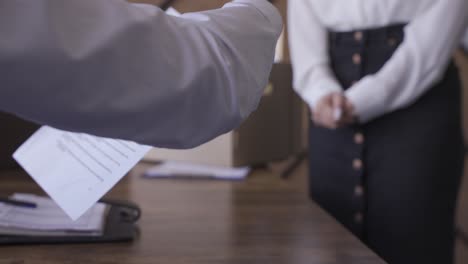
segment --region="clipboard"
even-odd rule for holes
[[[98,236],[93,235],[87,236],[83,235],[49,236],[36,236],[14,235],[0,235],[0,245],[23,245],[46,244],[65,244],[88,243],[99,243],[128,242],[134,240],[139,234],[139,230],[136,224],[141,215],[141,209],[135,203],[127,201],[107,199],[101,199],[99,202],[107,204],[110,208],[106,217],[105,225],[103,234]]]

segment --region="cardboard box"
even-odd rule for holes
[[[256,165],[287,158],[305,148],[306,128],[307,122],[304,118],[303,104],[292,88],[292,70],[290,64],[280,63],[273,66],[269,84],[258,108],[239,128],[232,132],[219,137],[214,140],[194,149],[186,150],[153,149],[145,159],[154,161],[169,160],[185,161],[225,166],[235,166]]]

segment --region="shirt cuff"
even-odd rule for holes
[[[225,5],[227,7],[232,6],[236,6],[239,4],[245,5],[249,5],[254,7],[268,20],[269,20],[275,29],[278,29],[277,36],[278,36],[278,38],[282,31],[283,27],[283,22],[282,17],[277,8],[267,0],[235,0]]]
[[[342,92],[343,90],[341,86],[335,82],[331,80],[325,79],[321,79],[323,80],[315,81],[313,87],[309,89],[305,89],[301,91],[297,89],[296,90],[304,101],[306,102],[311,109],[314,109],[319,100],[324,96],[331,93],[336,92]]]
[[[385,114],[387,108],[385,102],[385,91],[384,87],[369,87],[377,82],[372,81],[366,77],[346,91],[345,95],[347,98],[353,105],[358,119],[360,123],[365,123],[370,121],[384,114]]]

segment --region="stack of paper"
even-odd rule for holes
[[[241,180],[247,177],[247,176],[250,171],[249,167],[234,168],[217,166],[206,165],[184,162],[168,161],[149,169],[145,172],[145,176],[151,178],[208,178],[213,179],[236,180]]]
[[[10,198],[13,200],[23,201],[36,204],[36,208],[29,208],[0,202],[0,235],[18,235],[41,236],[81,236],[99,236],[103,234],[107,212],[107,205],[100,203],[96,204],[92,207],[83,215],[75,221],[71,220],[51,199],[30,194],[15,194]]]

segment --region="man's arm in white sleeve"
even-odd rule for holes
[[[267,82],[273,61],[275,46],[282,27],[281,17],[276,9],[265,0],[238,0],[225,5],[222,9],[184,15],[180,17],[167,16],[158,8],[143,9],[119,0],[17,0],[1,2],[0,10],[0,110],[16,114],[33,121],[67,130],[83,132],[101,136],[127,139],[155,146],[173,148],[184,148],[196,146],[234,128],[256,108]]]

